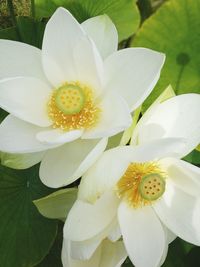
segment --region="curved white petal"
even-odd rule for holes
[[[87,37],[83,37],[74,48],[73,54],[75,67],[76,69],[76,79],[84,84],[88,85],[92,90],[94,93],[95,97],[99,96],[103,92],[104,74],[103,63],[99,53],[94,43]]]
[[[127,168],[129,164],[129,159],[127,159],[127,152],[126,154],[127,149],[124,147],[120,147],[105,151],[103,154],[91,168],[83,175],[79,188],[78,198],[83,200],[92,202],[97,200],[98,196],[102,195],[108,190],[113,190],[116,183],[123,175]]]
[[[164,62],[165,58],[164,54],[159,53],[149,49],[143,48],[127,48],[114,53],[108,57],[105,61],[105,65],[106,85],[107,90],[113,90],[118,92],[127,102],[131,110],[135,109],[142,104],[142,103],[151,92],[157,82],[159,78],[160,72]]]
[[[20,76],[27,76],[37,78],[46,81],[46,79],[42,68],[41,57],[41,50],[37,48],[24,43],[14,41],[6,40],[0,40],[0,63],[1,61],[0,68],[0,80],[2,79]]]
[[[48,151],[42,161],[40,168],[40,177],[43,183],[50,187],[59,187],[70,184],[83,175],[86,171],[97,159],[106,147],[107,143],[107,139],[97,140],[83,140],[79,139],[74,142],[68,143],[56,149]]]
[[[101,90],[101,83],[103,68],[103,64],[99,54],[94,44],[89,39],[79,23],[75,19],[68,11],[63,8],[58,8],[47,24],[44,36],[42,52],[44,70],[50,82],[57,87],[61,85],[65,82],[78,81],[90,86],[95,90]]]
[[[43,158],[46,152],[44,151],[40,152],[31,153],[17,154],[0,152],[0,156],[1,164],[10,168],[17,169],[26,169],[31,167],[35,165],[40,162]]]
[[[128,107],[127,104],[122,97],[117,94],[113,92],[108,92],[103,99],[99,104],[99,106],[101,110],[100,117],[98,123],[93,128],[85,130],[84,134],[83,134],[82,138],[86,139],[97,138],[112,136],[120,132],[121,132],[130,126],[132,122],[132,118]]]
[[[93,204],[79,200],[77,200],[68,215],[67,221],[66,221],[64,229],[64,237],[73,241],[84,241],[96,236],[102,232],[114,219],[116,215],[119,202],[116,196],[110,192],[107,192],[98,200]]]
[[[86,260],[74,260],[71,258],[70,253],[71,245],[69,240],[64,239],[63,241],[62,254],[62,259],[63,267],[99,267],[99,265],[101,254],[101,246],[99,246],[99,247],[91,258],[92,259]]]
[[[117,223],[117,217],[115,217],[99,234],[89,239],[82,241],[71,241],[71,243],[70,254],[72,258],[82,260],[86,260],[90,259],[95,252],[98,247],[103,240],[110,234],[110,232],[114,231],[114,229]],[[116,241],[111,241],[114,242]]]
[[[173,242],[177,237],[177,235],[176,235],[163,224],[164,225],[162,225],[165,232],[167,244],[169,244]]]
[[[81,25],[90,38],[93,40],[100,53],[102,58],[105,59],[111,54],[117,51],[118,43],[118,35],[117,30],[114,24],[111,20],[107,15],[101,15],[96,17],[90,18],[82,23]]]
[[[89,260],[76,260],[72,259],[69,253],[70,251],[71,242],[65,239],[64,239],[63,243],[62,252],[62,259],[63,267],[120,267],[123,263],[127,256],[127,254],[122,241],[120,241],[113,243],[107,240],[103,241],[102,243],[97,249],[93,255]]]
[[[168,181],[166,185],[166,190],[161,199],[154,204],[153,207],[160,218],[165,225],[175,234],[184,240],[188,242],[196,245],[200,245],[200,200],[187,194],[177,187]]]
[[[50,144],[56,144],[61,145],[68,142],[72,142],[82,136],[83,130],[73,130],[64,132],[63,130],[57,129],[49,129],[47,130],[38,132],[37,136],[36,136],[39,141],[43,143]]]
[[[123,243],[122,241],[114,242],[115,243],[108,241],[110,240],[104,240],[102,243],[101,254],[101,258],[99,267],[121,267],[121,266],[127,257],[127,253]]]
[[[6,110],[6,111],[19,118],[30,123],[32,123],[38,126],[45,127],[50,126],[52,123],[49,118],[47,110],[47,106],[49,99],[51,96],[51,88],[47,84],[40,80],[35,78],[25,77],[19,77],[17,78],[8,79],[0,81],[0,107]]]
[[[0,125],[0,151],[1,151],[9,153],[29,153],[43,151],[56,146],[51,145],[43,144],[36,139],[36,135],[42,128],[25,122],[19,119],[18,119],[11,115],[8,115]]]
[[[95,237],[88,240],[82,241],[71,241],[70,255],[72,259],[85,260],[86,260],[90,259],[98,247],[101,243],[102,239],[98,237]]]
[[[79,187],[79,198],[85,200],[90,201],[94,201],[97,197],[97,195],[101,195],[107,190],[113,190],[118,180],[122,177],[126,170],[130,162],[144,162],[148,161],[157,160],[164,157],[172,156],[176,156],[177,151],[185,145],[184,141],[181,139],[170,138],[168,139],[164,139],[152,141],[151,143],[138,146],[135,147],[131,146],[122,146],[105,151],[95,164],[84,174]]]
[[[114,242],[118,241],[121,237],[121,232],[120,227],[117,219],[116,221],[114,221],[112,228],[112,229],[107,237],[110,241]]]
[[[160,161],[161,165],[162,164],[166,171],[168,176],[172,183],[173,183],[182,190],[186,193],[196,197],[200,197],[200,168],[197,167],[191,164],[181,160],[173,158],[167,158]]]
[[[141,208],[136,209],[129,207],[126,203],[122,202],[120,206],[119,205],[118,216],[119,222],[125,246],[129,256],[133,264],[138,267],[152,267],[159,266],[166,244],[165,234],[162,226],[153,209],[149,206]]]
[[[135,129],[135,133],[137,133],[138,145],[153,140],[166,137],[185,138],[187,142],[187,146],[181,152],[181,157],[183,157],[187,154],[191,152],[200,142],[200,121],[198,115],[200,112],[200,95],[196,94],[184,94],[171,98],[166,101],[156,105],[154,109],[146,112],[138,124],[137,128]]]
[[[63,8],[58,8],[51,18],[48,22],[45,30],[42,49],[43,64],[45,73],[49,80],[54,86],[58,86],[64,82],[72,80],[76,80],[76,71],[74,63],[73,52],[74,47],[84,35],[84,33],[80,25],[75,19],[68,11]]]
[[[168,252],[168,248],[169,248],[168,244],[166,244],[164,250],[160,263],[159,263],[158,267],[161,267],[165,261],[167,257]]]

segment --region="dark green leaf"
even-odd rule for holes
[[[184,160],[185,160],[191,163],[196,165],[200,165],[200,152],[196,150],[193,151],[184,158]]]
[[[66,8],[76,17],[79,22],[82,22],[88,18],[103,14],[107,14],[112,19],[116,26],[118,30],[119,36],[120,41],[129,37],[136,31],[138,27],[140,22],[140,18],[138,9],[135,1],[125,0],[77,0],[35,0],[36,8],[36,16],[40,18],[45,17],[50,17],[56,9],[57,7],[62,6]]]
[[[5,39],[14,40],[18,41],[18,36],[16,32],[16,28],[14,27],[9,28],[0,30],[0,39]]]
[[[0,108],[0,123],[3,121],[8,114],[7,112]]]
[[[166,53],[166,62],[162,72],[161,77],[155,89],[145,103],[144,108],[146,109],[167,86],[171,84],[176,94],[191,93],[200,93],[200,77],[199,73],[200,65],[200,55],[199,51],[200,43],[200,21],[199,16],[200,4],[200,0],[171,0],[162,5],[160,9],[155,14],[145,21],[132,43],[133,46],[142,46]]]
[[[187,256],[186,255],[185,263],[187,267],[195,267],[200,266],[200,248],[198,247],[193,247],[195,248],[191,249]]]
[[[162,267],[190,267],[190,265],[185,265],[185,261],[186,257],[189,252],[194,246],[178,238],[176,240],[169,245],[169,248],[167,257]]]
[[[18,17],[17,20],[18,29],[20,34],[21,40],[23,42],[37,47],[41,48],[42,45],[42,41],[45,27],[45,23],[41,21],[36,21],[31,18],[27,17]]]
[[[128,257],[122,266],[123,267],[133,267],[133,265]]]
[[[25,170],[19,171],[0,166],[0,238],[0,266],[5,267],[31,267],[40,262],[50,250],[55,238],[57,230],[57,221],[47,219],[41,216],[32,202],[33,199],[37,199],[50,193],[51,191],[40,182],[38,175],[38,166]]]
[[[63,225],[61,222],[58,229],[58,233],[55,241],[49,253],[40,264],[35,267],[62,267],[61,257],[61,253],[63,237]]]

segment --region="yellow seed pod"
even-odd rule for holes
[[[85,102],[85,96],[83,91],[79,86],[73,85],[64,85],[57,90],[55,97],[55,101],[57,108],[63,112],[64,114],[69,115],[76,114],[80,112],[84,106]]]
[[[165,178],[160,175],[156,173],[154,173],[147,175],[143,176],[140,182],[139,187],[139,191],[142,198],[146,200],[153,201],[161,197],[165,190]]]

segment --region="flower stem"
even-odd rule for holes
[[[120,144],[120,145],[124,145],[128,144],[132,136],[134,130],[140,117],[141,110],[141,106],[139,107],[134,111],[133,120],[131,125],[124,133],[121,139]]]

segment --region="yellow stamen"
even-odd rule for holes
[[[53,128],[59,128],[68,131],[68,130],[83,129],[81,128],[87,129],[93,127],[98,121],[101,111],[99,107],[94,104],[93,94],[90,88],[77,82],[72,83],[66,83],[62,86],[55,90],[54,91],[48,104],[48,113],[50,118],[53,122]]]
[[[117,184],[117,195],[121,198],[125,199],[129,204],[131,206],[135,208],[144,206],[145,205],[150,205],[154,201],[161,197],[165,190],[165,184],[166,174],[160,168],[157,162],[149,162],[145,163],[131,163],[127,169],[125,173],[121,178]]]

